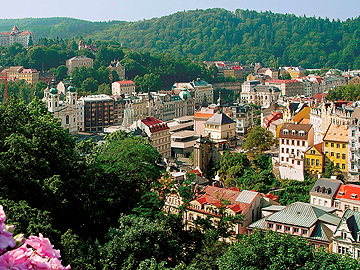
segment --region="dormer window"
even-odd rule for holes
[[[284,135],[288,135],[289,134],[289,130],[285,129],[284,128],[283,133]]]
[[[292,130],[292,135],[295,136],[296,135],[296,131],[294,130]]]
[[[305,136],[305,132],[301,130],[300,132],[299,130],[299,135],[301,136]]]
[[[346,193],[343,191],[339,191],[338,195],[341,196],[342,196]]]
[[[353,199],[357,198],[357,194],[353,193],[352,195],[351,193],[351,198]]]
[[[316,186],[314,190],[316,191],[314,192],[319,192],[320,188],[320,186]]]

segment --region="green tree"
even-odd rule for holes
[[[269,131],[260,126],[255,126],[255,127],[251,129],[249,133],[247,134],[243,147],[245,149],[255,156],[259,153],[270,149],[270,147],[274,145],[276,141],[273,136],[273,134]]]

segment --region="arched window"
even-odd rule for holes
[[[66,115],[66,124],[69,124],[69,115]]]

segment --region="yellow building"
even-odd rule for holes
[[[205,136],[209,135],[211,140],[218,142],[222,140],[227,140],[232,138],[235,137],[235,122],[225,114],[223,113],[215,113],[210,119],[205,122],[204,126]]]
[[[323,141],[324,147],[323,147],[325,154],[326,159],[334,162],[334,165],[339,167],[342,172],[347,173],[348,153],[348,127],[344,125],[331,124],[325,134]]]
[[[28,84],[34,84],[38,82],[39,80],[39,72],[35,69],[24,69],[19,73],[19,77],[17,77],[21,80],[25,80]]]
[[[320,144],[313,145],[308,148],[305,152],[305,169],[308,173],[313,174],[319,174],[323,172],[324,162],[323,144],[319,143]]]

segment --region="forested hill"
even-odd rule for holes
[[[104,40],[114,40],[134,49],[153,53],[168,52],[177,57],[183,56],[201,60],[231,60],[238,61],[243,64],[247,62],[260,62],[266,65],[274,66],[279,65],[300,65],[306,68],[336,67],[341,69],[360,68],[360,18],[350,19],[345,21],[324,19],[312,17],[300,17],[290,14],[275,14],[271,12],[261,12],[238,10],[232,12],[222,9],[208,9],[182,12],[178,12],[168,16],[141,21],[124,23],[91,35],[92,38]]]
[[[51,18],[34,18],[12,19],[0,19],[0,32],[10,32],[14,25],[18,27],[20,31],[31,31],[35,33],[35,39],[44,38],[54,39],[59,38],[65,39],[70,38],[75,38],[81,36],[85,36],[92,33],[103,30],[112,26],[121,24],[122,22],[118,21],[100,22],[94,22],[76,19],[72,18],[60,17],[53,17]]]

